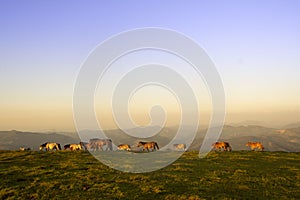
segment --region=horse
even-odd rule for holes
[[[82,150],[82,146],[79,144],[70,144],[70,150],[76,151],[77,150]]]
[[[264,149],[263,145],[259,142],[249,142],[245,145],[248,146],[250,146],[252,151],[254,151],[256,149],[261,151],[265,150]]]
[[[20,151],[30,151],[32,149],[28,147],[29,148],[20,147],[19,150]]]
[[[40,150],[41,152],[44,148],[46,151],[55,150],[61,150],[61,147],[59,143],[53,143],[47,142],[41,145],[40,146]]]
[[[215,149],[218,149],[219,151],[223,150],[224,151],[231,151],[232,149],[228,142],[217,142],[213,144],[212,143],[212,147]]]
[[[143,147],[143,151],[146,149],[149,153],[149,149],[152,149],[153,151],[157,149],[158,151],[159,149],[158,144],[155,142],[154,141],[150,142],[144,142],[140,141],[137,146],[138,147],[144,146]]]
[[[131,146],[127,144],[121,144],[119,145],[118,146],[118,150],[124,150],[131,151]]]
[[[47,143],[45,149],[46,147],[46,151],[55,150],[61,150],[61,147],[59,143]]]
[[[93,138],[95,139],[90,139],[89,145],[87,145],[89,149],[99,150],[100,148],[103,152],[103,146],[106,146],[106,151],[108,150],[112,151],[113,150],[112,145],[112,140],[110,139],[103,139]]]
[[[186,144],[182,143],[180,144],[173,144],[173,148],[176,150],[183,150],[183,152],[186,148]]]
[[[84,149],[83,148],[81,143],[77,144],[68,144],[64,145],[64,150],[67,150],[68,149],[72,151],[80,150]]]

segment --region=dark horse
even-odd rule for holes
[[[153,142],[144,142],[140,141],[137,146],[138,147],[143,146],[143,151],[146,150],[149,152],[149,149],[152,149],[153,151],[157,149],[158,151],[159,149],[158,145],[157,143],[152,141]]]

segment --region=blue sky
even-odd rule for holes
[[[192,38],[202,46],[213,60],[223,79],[227,100],[228,120],[236,121],[250,119],[267,120],[276,113],[284,117],[282,122],[293,121],[300,121],[300,81],[298,77],[300,69],[300,18],[299,14],[300,2],[287,0],[275,1],[126,1],[32,1],[0,1],[0,25],[1,29],[0,40],[0,108],[1,112],[0,123],[0,129],[25,129],[29,130],[60,129],[70,130],[73,126],[72,115],[72,98],[73,86],[80,66],[88,55],[99,43],[112,35],[132,28],[151,27],[161,27],[175,30],[185,34]],[[281,118],[277,117],[271,120],[280,122]],[[65,125],[57,122],[62,120]],[[259,112],[270,113],[263,115]]]

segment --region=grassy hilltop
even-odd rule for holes
[[[212,152],[203,159],[198,159],[198,152],[186,152],[181,158],[171,165],[158,171],[140,174],[125,173],[110,168],[102,164],[87,152],[72,152],[68,151],[50,152],[32,152],[0,151],[0,199],[300,199],[300,153],[274,152],[254,152],[246,151],[224,152]]]

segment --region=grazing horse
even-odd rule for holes
[[[118,150],[122,150],[131,151],[131,146],[127,144],[121,144],[119,145],[118,146]]]
[[[40,146],[40,151],[44,149],[47,151],[54,150],[61,150],[61,147],[59,143],[52,143],[48,142],[43,144]]]
[[[96,138],[94,139],[90,139],[89,145],[87,145],[88,147],[88,149],[92,149],[97,150],[101,149],[103,152],[103,146],[106,146],[106,151],[108,150],[112,151],[113,150],[112,145],[112,140],[110,139],[100,139]]]
[[[259,142],[249,142],[245,145],[248,146],[250,146],[252,151],[255,151],[253,150],[257,149],[261,151],[265,150],[264,149],[263,145]]]
[[[212,147],[217,150],[217,148],[220,152],[222,150],[225,151],[231,151],[232,149],[228,142],[217,142],[213,144],[212,143]]]
[[[46,151],[55,150],[61,150],[61,147],[59,143],[47,143],[46,146]]]
[[[82,150],[83,149],[81,144],[80,143],[78,144],[70,144],[64,145],[64,150],[67,150],[68,149],[72,151]]]
[[[70,144],[70,150],[76,151],[77,150],[82,150],[82,146],[79,144]]]
[[[20,151],[30,151],[32,149],[28,147],[29,148],[20,147],[19,150]]]
[[[183,150],[183,152],[186,148],[186,144],[182,143],[180,144],[173,144],[173,148],[176,150]]]
[[[152,141],[153,142],[144,142],[140,141],[137,146],[138,147],[144,146],[143,147],[143,151],[146,149],[149,153],[149,149],[152,149],[153,151],[157,149],[158,151],[159,149],[158,145],[157,143]]]

